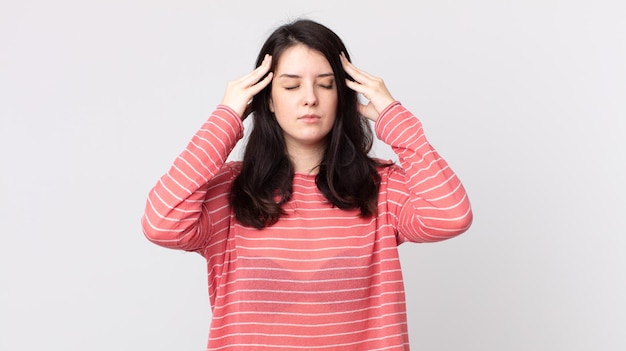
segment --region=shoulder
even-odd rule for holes
[[[219,174],[223,174],[228,175],[234,178],[241,172],[242,165],[242,161],[229,161],[224,164],[220,170]]]
[[[237,177],[241,170],[241,166],[242,162],[240,161],[231,161],[224,164],[211,180],[212,187],[218,187],[222,186],[227,185],[229,186],[232,181]]]
[[[373,158],[374,162],[376,162],[377,166],[377,171],[381,179],[381,183],[386,183],[389,178],[393,178],[399,176],[403,176],[405,172],[403,168],[398,164],[391,160],[387,160],[378,158]]]
[[[228,172],[232,173],[236,173],[238,174],[241,170],[242,165],[242,161],[230,161],[228,162],[227,162],[223,165],[222,170]]]

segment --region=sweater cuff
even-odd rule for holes
[[[382,135],[383,130],[384,126],[388,123],[387,119],[391,118],[395,115],[389,112],[395,107],[401,105],[400,101],[396,100],[390,104],[380,113],[378,118],[377,119],[374,124],[374,129],[376,133],[376,135],[380,138]]]
[[[243,122],[240,116],[230,107],[226,105],[220,104],[218,104],[216,108],[216,112],[220,110],[226,112],[224,116],[230,118],[229,122],[238,130],[238,138],[244,137],[243,136],[243,131],[244,129]]]

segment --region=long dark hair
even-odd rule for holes
[[[345,78],[351,79],[343,69],[340,58],[342,52],[350,59],[347,49],[340,38],[330,29],[316,22],[306,19],[300,19],[279,27],[271,34],[262,47],[256,61],[257,68],[267,53],[273,56],[271,72],[285,50],[295,45],[302,44],[323,54],[332,68],[337,87],[338,101],[335,121],[332,129],[327,136],[326,146],[316,179],[316,185],[331,204],[342,209],[359,209],[361,216],[368,217],[376,214],[380,178],[376,167],[389,165],[380,163],[368,156],[373,143],[373,134],[369,124],[357,111],[357,93],[345,85]],[[287,152],[282,130],[269,108],[271,84],[257,94],[251,102],[254,115],[253,127],[246,145],[240,174],[236,177],[231,190],[230,201],[237,219],[242,223],[259,229],[274,224],[284,212],[281,206],[291,198],[294,169]]]

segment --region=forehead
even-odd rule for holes
[[[313,74],[315,75],[331,73],[333,72],[329,62],[321,52],[312,49],[304,45],[299,44],[286,49],[281,55],[276,66],[276,75],[286,74],[303,76],[307,74]]]

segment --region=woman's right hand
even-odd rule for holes
[[[269,72],[271,66],[272,56],[266,55],[260,66],[253,71],[235,80],[228,82],[221,104],[232,108],[243,120],[252,112],[250,108],[250,103],[253,97],[270,83],[273,77],[273,72]]]

